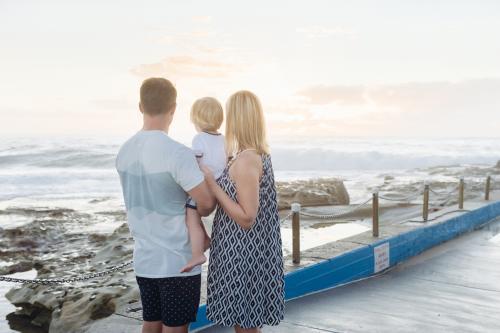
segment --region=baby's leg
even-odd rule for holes
[[[211,239],[206,230],[203,224],[202,223],[202,227],[204,232],[205,237],[204,242],[204,250],[206,251],[210,248],[211,240]]]
[[[186,208],[186,222],[189,234],[192,252],[192,256],[188,263],[182,268],[181,272],[188,272],[192,270],[195,266],[200,265],[206,262],[207,258],[204,254],[206,247],[206,239],[207,235],[202,223],[201,218],[196,209],[190,208]]]

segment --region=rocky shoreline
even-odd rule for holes
[[[110,235],[78,233],[73,230],[73,223],[81,223],[81,230],[85,230],[85,223],[91,223],[89,216],[72,211],[33,210],[35,221],[13,229],[0,230],[2,245],[1,255],[3,259],[9,259],[12,264],[1,267],[1,273],[6,274],[33,269],[37,271],[37,278],[76,277],[82,274],[102,271],[125,260],[132,260],[132,242],[126,224],[123,224]],[[11,318],[17,322],[24,321],[45,331],[65,332],[76,331],[79,325],[111,314],[120,298],[114,296],[131,294],[135,298],[137,293],[132,286],[134,282],[132,275],[120,272],[105,278],[82,283],[57,286],[27,285],[12,288],[6,295],[7,300],[21,309]],[[119,219],[125,219],[124,213]],[[12,211],[3,211],[4,214]]]
[[[36,269],[38,278],[73,277],[86,273],[102,271],[132,259],[132,241],[127,227],[125,214],[121,211],[105,211],[90,214],[69,209],[32,208],[28,209],[8,208],[0,211],[0,215],[21,215],[32,221],[13,228],[0,229],[0,260],[5,263],[0,267],[0,275]],[[7,299],[19,309],[15,314],[9,315],[9,322],[16,323],[16,330],[27,332],[85,332],[93,321],[111,315],[117,308],[138,301],[139,295],[132,269],[128,268],[123,271],[101,278],[80,283],[55,286],[33,285],[15,286],[6,295]],[[278,182],[279,206],[282,210],[289,209],[291,202],[301,202],[303,206],[340,205],[348,205],[351,200],[342,180],[330,178],[304,181]],[[500,175],[500,160],[496,167],[489,168],[472,166],[455,170],[451,167],[442,168],[438,167],[426,170],[445,176],[455,177],[460,173],[482,178],[487,174]],[[398,183],[388,174],[379,190],[394,194],[411,193],[421,188],[421,183]],[[112,234],[90,233],[86,232],[86,228],[94,223],[97,217],[120,225]],[[465,198],[476,196],[483,190],[483,184],[471,184]],[[441,181],[430,184],[435,189],[447,189],[454,185],[448,181]],[[18,323],[26,323],[22,328]]]
[[[78,212],[71,209],[25,208],[8,208],[0,211],[1,216],[22,216],[32,221],[11,229],[0,229],[0,258],[4,263],[0,268],[0,275],[26,271],[33,269],[37,270],[37,278],[76,277],[82,274],[102,271],[132,259],[133,242],[129,234],[125,213],[121,211],[98,212],[93,214]],[[139,296],[132,270],[128,268],[123,271],[106,277],[83,282],[56,286],[34,285],[15,286],[6,294],[6,298],[19,309],[15,314],[9,315],[9,320],[21,331],[35,330],[41,332],[85,332],[89,323],[112,314],[117,307],[136,302]],[[281,209],[289,208],[291,202],[299,200],[307,205],[342,204],[349,204],[349,198],[343,182],[337,179],[320,179],[308,181],[284,182],[277,184],[280,198],[279,205]],[[86,234],[85,229],[92,224],[96,217],[108,219],[110,223],[122,223],[111,235],[95,233]],[[103,203],[93,199],[90,203]]]

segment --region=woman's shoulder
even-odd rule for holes
[[[254,165],[260,168],[265,164],[269,164],[271,160],[271,155],[268,153],[259,154],[257,151],[253,150],[249,150],[240,153],[236,156],[235,161],[241,161],[241,165],[245,165],[246,166],[250,165]]]
[[[260,165],[262,162],[262,157],[263,155],[257,153],[257,151],[252,149],[249,149],[238,153],[236,160],[241,162],[240,164],[246,165],[251,164]]]
[[[262,156],[253,150],[244,151],[239,153],[234,160],[232,169],[234,169],[234,174],[243,176],[253,172],[260,174],[262,170]]]

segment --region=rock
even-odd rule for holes
[[[89,293],[75,300],[68,299],[62,303],[60,311],[54,311],[51,319],[50,332],[82,332],[86,331],[86,326],[93,320],[97,320],[108,316],[114,313],[116,308],[115,299],[120,296],[113,292],[109,293],[102,292],[100,293],[92,292],[94,293]]]
[[[8,208],[0,211],[0,215],[9,215],[26,218],[26,223],[0,230],[0,258],[10,264],[0,267],[0,274],[6,274],[36,269],[38,278],[74,277],[93,272],[104,271],[110,267],[131,260],[133,243],[126,224],[121,225],[113,234],[88,234],[86,227],[95,223],[91,214],[64,209],[34,208],[36,209]],[[15,286],[6,294],[6,298],[19,309],[8,316],[9,325],[20,328],[22,332],[82,332],[88,324],[113,313],[117,307],[138,299],[139,295],[132,270],[128,268],[123,272],[118,272],[112,275],[82,282],[55,286],[43,285],[29,285]],[[113,222],[119,221],[124,214],[119,213],[95,217],[98,222],[104,218]]]
[[[46,323],[42,325],[41,321],[35,321],[37,325],[33,324],[30,319],[30,315],[24,314],[24,307],[23,310],[8,314],[6,318],[8,322],[10,327],[12,330],[27,333],[33,333],[48,332],[49,327]],[[39,311],[35,317],[40,319],[48,315],[49,317],[52,313],[48,312]]]
[[[278,207],[280,210],[285,209],[289,209],[292,203],[297,202],[304,206],[337,205],[348,205],[350,200],[349,195],[344,185],[342,180],[331,178],[324,179],[300,180],[288,182],[277,182],[276,186],[278,193]]]
[[[500,160],[498,160],[495,166],[495,168],[499,168],[500,170]]]
[[[88,237],[89,241],[92,242],[102,242],[106,239],[106,235],[98,234],[90,234]]]
[[[96,320],[107,317],[115,312],[116,306],[114,299],[114,295],[105,294],[103,295],[98,295],[100,299],[96,298],[97,302],[93,303],[95,304],[89,311],[91,320]]]
[[[21,272],[25,272],[31,270],[33,267],[33,262],[29,261],[20,261],[13,264],[6,266],[0,267],[0,275],[11,274]]]

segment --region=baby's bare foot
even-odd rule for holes
[[[181,273],[183,273],[190,272],[193,268],[206,262],[207,260],[206,256],[203,254],[202,254],[198,256],[193,256],[189,262],[182,268]]]

